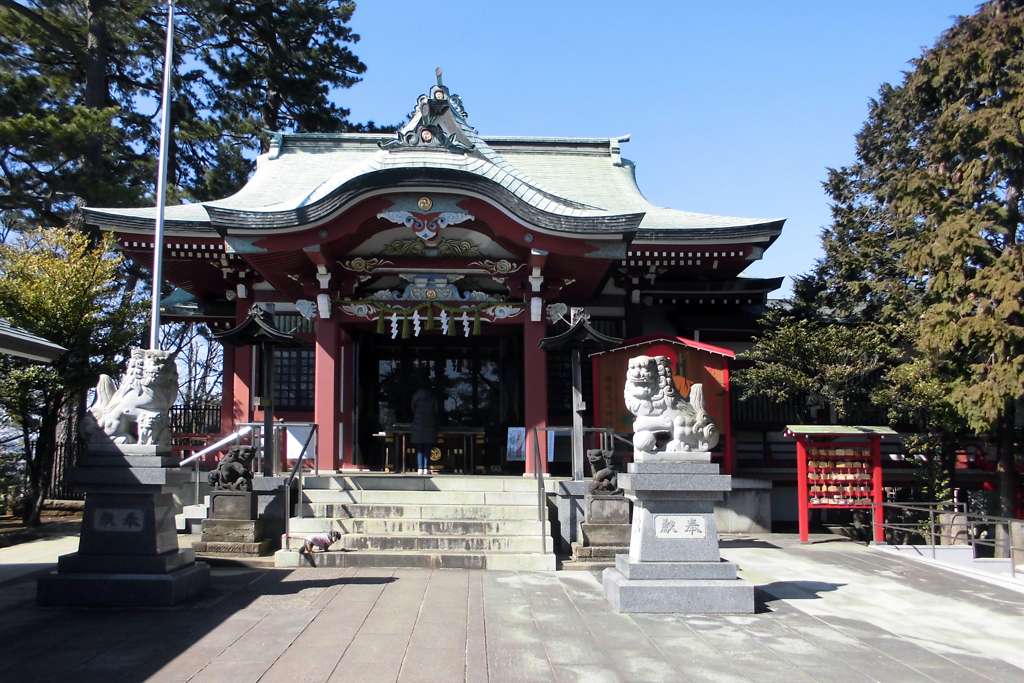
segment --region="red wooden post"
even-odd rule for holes
[[[318,319],[317,325],[315,359],[315,397],[314,420],[318,426],[317,461],[320,470],[340,470],[338,441],[339,423],[339,366],[338,321],[336,317]]]
[[[799,526],[800,541],[805,543],[809,541],[808,497],[807,462],[807,450],[804,435],[797,435],[797,463]]]
[[[233,375],[230,379],[233,386],[231,391],[232,399],[231,409],[233,424],[252,421],[252,413],[254,385],[254,370],[253,366],[254,346],[240,346],[225,349],[225,359],[228,354],[233,352]],[[248,314],[248,301],[240,299],[237,301],[236,318],[236,326],[244,322]]]
[[[547,364],[546,353],[539,348],[539,343],[546,335],[547,330],[545,322],[526,321],[523,326],[524,332],[525,419],[526,435],[526,474],[534,473],[533,460],[534,454],[533,427],[547,427]],[[540,453],[541,469],[543,473],[548,473],[547,450],[547,432],[538,432],[538,449]]]
[[[725,393],[725,430],[726,442],[725,465],[725,474],[733,476],[736,472],[736,448],[733,435],[731,416],[730,383],[729,358],[723,356],[723,385]]]
[[[338,436],[340,452],[339,468],[355,468],[355,433],[354,429],[355,399],[355,344],[353,339],[344,328],[339,325],[338,333],[339,337],[340,356],[338,363],[340,371],[338,376],[340,400],[339,432]]]
[[[231,434],[235,429],[235,414],[234,395],[235,385],[234,380],[236,347],[222,344],[222,392],[220,430],[222,435]]]
[[[871,436],[872,462],[872,499],[874,503],[883,503],[883,485],[881,459],[881,436]],[[884,508],[876,505],[872,509],[872,513],[874,525],[874,540],[878,543],[885,543],[884,529],[881,525],[884,521]],[[881,519],[874,519],[877,514]]]

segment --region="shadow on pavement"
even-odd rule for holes
[[[221,648],[220,641],[240,637],[259,620],[264,633],[275,634],[279,624],[294,618],[296,612],[317,609],[316,601],[330,587],[348,585],[381,585],[400,580],[389,576],[341,576],[308,576],[305,570],[240,568],[214,570],[210,587],[195,600],[167,609],[102,609],[38,608],[35,604],[35,579],[0,585],[0,680],[54,681],[143,683],[174,661],[171,677],[175,680],[188,680],[216,655],[209,648]],[[197,652],[185,653],[198,644]]]
[[[821,599],[819,593],[835,591],[847,584],[837,584],[815,581],[780,581],[759,586],[756,588],[772,597],[765,601],[780,599],[787,600],[796,599]]]

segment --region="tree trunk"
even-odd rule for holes
[[[997,515],[1013,519],[1015,511],[1014,499],[1015,483],[1014,463],[1015,455],[1015,403],[1011,401],[1006,404],[998,426],[998,433],[997,452],[998,456],[997,469],[998,479],[997,484],[999,511]],[[1009,557],[1010,531],[1006,525],[996,525],[996,557],[1004,558]]]
[[[107,71],[109,56],[109,38],[106,25],[106,11],[109,0],[88,0],[88,29],[86,51],[90,60],[82,65],[85,78],[84,105],[89,108],[98,109],[107,106],[109,99],[109,91],[107,79]],[[97,173],[101,171],[103,162],[103,141],[98,137],[87,153],[86,163],[89,169]]]
[[[27,475],[25,505],[23,513],[23,520],[26,526],[39,526],[40,517],[47,490],[51,480],[55,449],[55,439],[59,413],[57,409],[48,406],[43,410],[38,437],[31,454],[26,443]]]

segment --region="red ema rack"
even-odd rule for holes
[[[872,509],[872,503],[883,502],[881,455],[881,437],[897,434],[888,428],[834,426],[830,429],[822,426],[788,426],[784,435],[797,437],[797,476],[800,538],[803,543],[809,540],[809,509]],[[832,439],[841,437],[847,439],[856,437],[859,441],[808,441],[809,438]],[[875,541],[881,541],[882,526],[875,526]]]

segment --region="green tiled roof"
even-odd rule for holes
[[[334,213],[364,193],[375,177],[383,188],[396,179],[478,190],[511,208],[519,217],[542,227],[573,232],[610,231],[636,232],[636,241],[670,242],[675,239],[746,239],[770,243],[780,234],[783,221],[721,217],[656,207],[645,199],[636,184],[633,164],[619,156],[621,138],[482,137],[467,123],[460,106],[451,106],[447,121],[458,130],[459,142],[473,149],[460,154],[438,146],[381,148],[379,143],[394,139],[390,136],[363,134],[277,134],[269,154],[260,156],[254,176],[235,196],[195,205],[168,206],[165,215],[167,235],[213,232],[214,225],[223,224],[262,230],[302,225]],[[151,232],[156,209],[143,209],[85,209],[89,222],[100,226]],[[415,131],[421,116],[416,113],[400,134]]]

